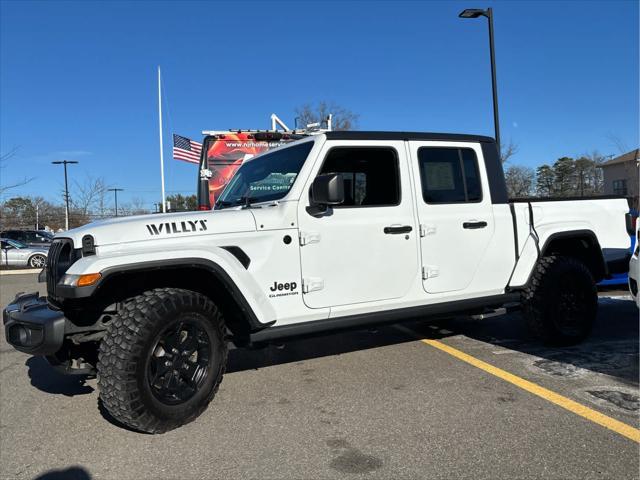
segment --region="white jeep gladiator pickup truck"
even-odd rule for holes
[[[509,200],[495,142],[491,138],[467,135],[395,132],[329,132],[295,141],[244,163],[210,211],[147,215],[102,221],[56,235],[40,279],[47,284],[47,298],[34,294],[21,294],[3,311],[6,339],[19,351],[46,356],[51,364],[68,373],[97,374],[102,403],[114,418],[133,429],[158,434],[194,420],[213,398],[224,375],[228,341],[240,347],[267,343],[272,340],[413,318],[485,313],[518,302],[532,331],[544,341],[560,345],[576,343],[588,335],[597,310],[596,282],[627,267],[629,239],[625,227],[626,200],[613,198],[557,201]]]

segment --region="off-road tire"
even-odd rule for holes
[[[45,266],[46,262],[46,256],[41,254],[33,254],[29,259],[28,263],[29,267],[34,268],[42,268]],[[41,262],[36,262],[36,259],[39,260],[41,259]]]
[[[545,343],[549,345],[564,346],[577,344],[589,335],[596,317],[598,304],[597,289],[593,278],[587,267],[577,259],[563,256],[547,256],[539,259],[529,283],[522,296],[522,306],[523,314],[530,330]]]
[[[216,393],[222,380],[227,360],[227,347],[223,318],[218,308],[210,299],[196,292],[174,288],[163,288],[149,291],[125,301],[122,308],[112,321],[100,345],[98,359],[98,383],[102,405],[115,420],[134,430],[150,433],[162,433],[176,428],[192,421],[204,411]],[[209,369],[202,385],[193,396],[182,403],[169,405],[156,398],[148,379],[148,368],[158,338],[173,324],[177,324],[185,318],[205,331],[211,343],[211,354],[208,360]]]

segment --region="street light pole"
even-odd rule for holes
[[[500,139],[499,116],[498,104],[497,85],[495,54],[494,41],[493,12],[491,7],[486,10],[478,9],[466,9],[458,15],[461,18],[476,18],[483,16],[488,19],[490,52],[492,83],[493,106],[494,122],[495,136],[497,148],[500,155],[501,155],[500,145],[501,147]]]
[[[117,201],[117,192],[125,190],[121,188],[111,188],[107,190],[109,191],[113,191],[114,192],[115,200],[115,217],[119,216],[118,215],[118,211],[117,210],[118,206]]]
[[[65,161],[54,161],[50,163],[58,165],[61,164],[64,166],[65,192],[65,230],[69,230],[69,192],[68,187],[67,164],[77,164],[80,162],[74,161],[63,160]]]

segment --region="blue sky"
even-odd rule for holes
[[[170,159],[172,132],[198,139],[202,129],[267,128],[272,111],[292,124],[296,105],[321,100],[333,101],[361,115],[358,129],[433,131],[493,134],[491,91],[486,21],[457,19],[463,7],[494,7],[502,137],[517,142],[520,150],[511,162],[532,166],[598,149],[603,154],[619,154],[613,135],[631,150],[639,144],[639,14],[637,1],[485,2],[260,2],[239,4],[206,2],[55,2],[1,1],[0,6],[0,145],[2,153],[18,146],[17,154],[0,173],[2,186],[28,175],[35,180],[9,193],[61,198],[62,169],[49,161],[65,158],[81,162],[70,168],[70,178],[82,181],[88,175],[104,177],[107,183],[123,188],[121,203],[139,196],[150,207],[159,197],[156,65],[162,65],[165,93],[165,173],[168,192],[194,193],[197,167]]]

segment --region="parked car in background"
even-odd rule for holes
[[[34,268],[44,268],[48,252],[48,246],[42,247],[31,247],[21,242],[12,239],[4,238],[0,238],[0,265],[5,266],[26,266]]]
[[[14,240],[32,247],[48,247],[51,243],[54,235],[46,231],[38,230],[7,230],[0,232],[1,238]]]

